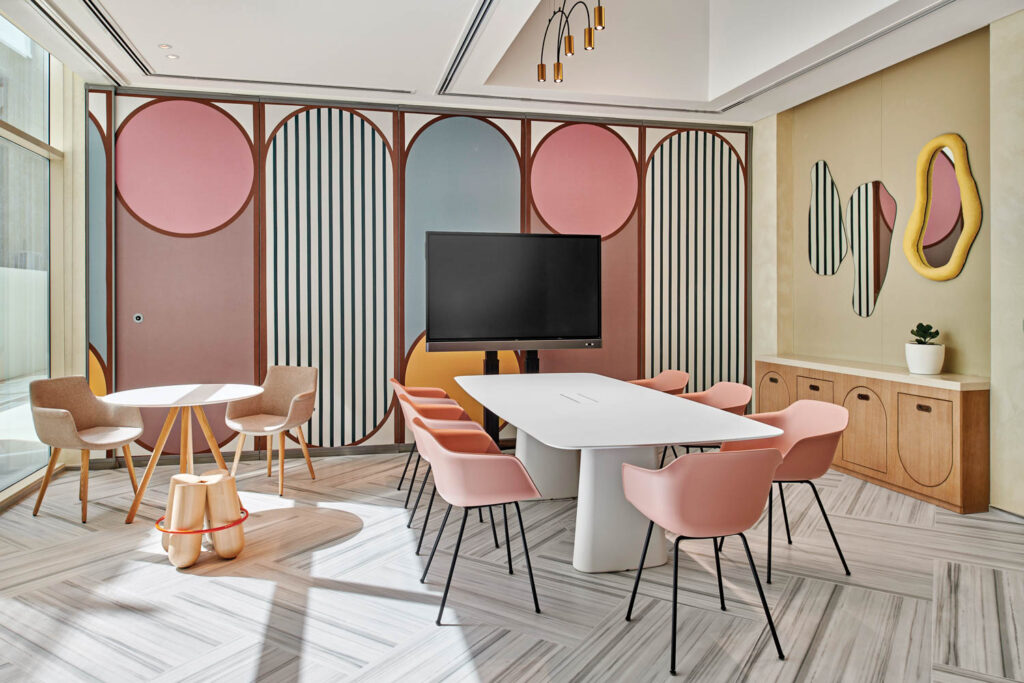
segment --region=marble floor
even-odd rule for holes
[[[159,516],[172,468],[160,466],[135,525],[122,523],[132,495],[125,470],[92,471],[89,524],[80,524],[75,471],[55,479],[37,519],[27,499],[0,516],[0,681],[294,681],[667,681],[671,582],[670,566],[645,571],[632,623],[623,620],[634,573],[582,575],[571,568],[574,501],[548,501],[522,505],[542,612],[533,613],[517,525],[511,525],[515,575],[507,574],[505,548],[495,549],[489,525],[470,519],[442,628],[433,625],[455,534],[450,524],[426,585],[418,582],[426,558],[415,555],[418,528],[406,529],[405,493],[394,490],[405,458],[398,454],[316,458],[317,481],[311,482],[301,459],[288,461],[284,498],[259,462],[243,462],[238,486],[252,516],[246,524],[247,548],[236,561],[220,561],[209,551],[189,570],[177,571],[168,564],[152,522]],[[711,542],[684,542],[681,555],[678,681],[1024,681],[1024,521],[1002,512],[960,516],[832,472],[819,485],[853,573],[845,577],[808,488],[792,484],[786,491],[794,544],[788,546],[777,514],[773,582],[765,591],[788,656],[782,663],[775,654],[739,541],[727,542],[722,560],[728,611],[719,610]],[[764,517],[749,537],[763,577],[766,531]],[[435,504],[430,528],[437,528],[444,507]]]

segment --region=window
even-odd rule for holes
[[[28,402],[28,385],[34,379],[49,376],[49,321],[50,159],[39,154],[36,141],[49,141],[49,55],[11,24],[0,16],[0,119],[7,123],[0,141],[0,489],[7,488],[47,464],[48,450],[36,437]]]

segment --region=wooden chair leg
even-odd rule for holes
[[[270,477],[272,474],[273,450],[273,435],[269,435],[266,437],[267,453],[267,477]]]
[[[308,446],[304,437],[303,431],[301,426],[297,426],[297,432],[299,441],[308,469],[310,473],[311,479],[315,480],[316,477],[309,453]]]
[[[129,474],[133,490],[133,493],[137,493],[138,489],[138,484],[130,449],[130,445],[127,444],[122,446],[122,450]]]
[[[33,511],[33,516],[37,515],[53,473],[61,452],[61,448],[53,448],[50,460],[40,488],[40,490]]]
[[[285,447],[285,431],[278,432],[278,461],[279,487],[279,496],[283,496],[284,490],[284,469]]]
[[[82,523],[87,523],[88,482],[90,451],[86,450],[81,450],[81,463],[80,484],[82,492],[81,501]]]
[[[232,466],[230,472],[230,473],[233,478],[236,474],[237,469],[243,449],[246,436],[244,433],[239,432],[237,436],[238,440]]]
[[[194,406],[195,415],[205,439],[217,464],[218,468],[227,470],[227,467],[215,436],[212,431],[205,413],[201,406]]]
[[[179,425],[180,436],[179,455],[179,473],[192,473],[193,470],[191,466],[191,407],[183,407],[181,410],[181,417]]]

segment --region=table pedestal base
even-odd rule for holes
[[[579,488],[573,558],[573,567],[579,571],[592,573],[632,570],[637,568],[649,521],[626,500],[623,490],[621,467],[624,462],[650,469],[657,467],[657,450],[652,447],[627,448],[581,449]],[[663,529],[655,526],[644,567],[658,566],[668,562]]]
[[[523,464],[541,495],[540,499],[552,499],[575,498],[578,491],[580,471],[580,452],[576,450],[568,450],[553,448],[537,440],[521,430],[517,430],[516,441],[516,456]]]

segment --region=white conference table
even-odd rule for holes
[[[573,567],[582,572],[613,572],[637,568],[639,554],[649,521],[628,502],[623,493],[621,467],[624,462],[652,469],[657,468],[658,448],[665,445],[730,442],[765,438],[783,434],[777,428],[704,405],[600,375],[585,373],[458,376],[455,381],[473,398],[517,429],[517,453],[544,498],[578,497],[573,559]],[[644,566],[658,566],[668,561],[665,545],[657,542],[649,549]]]

